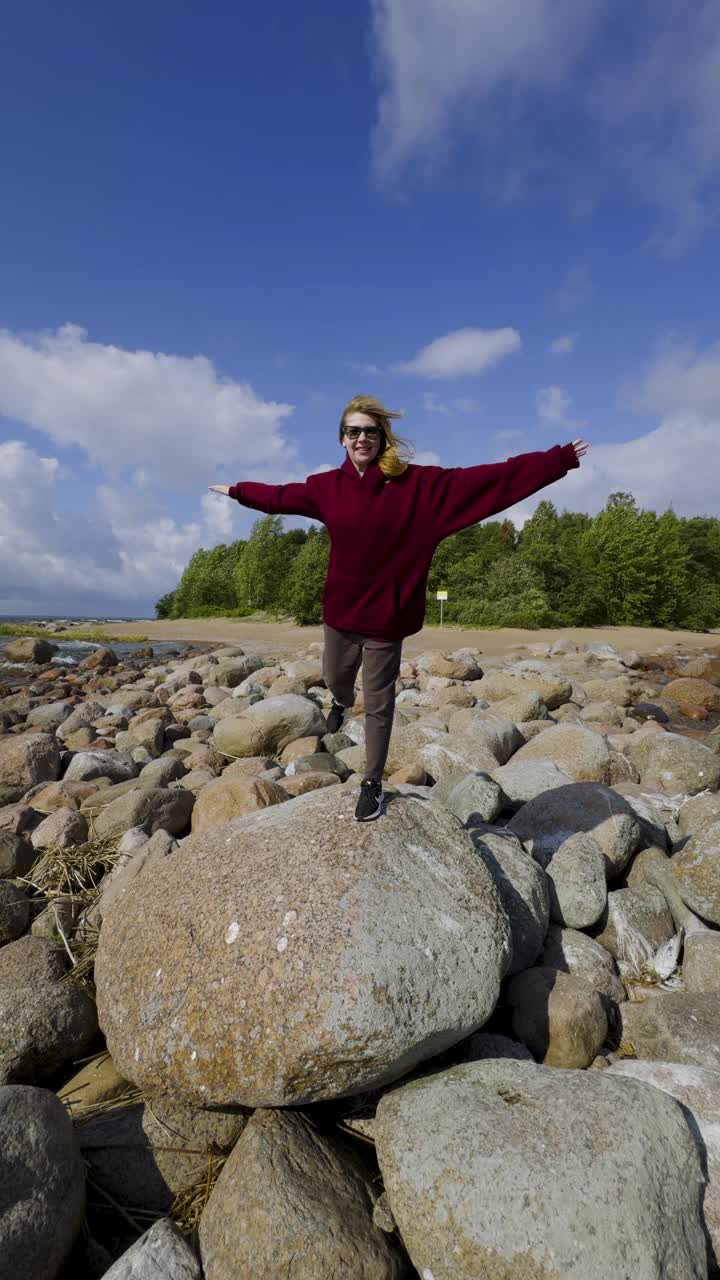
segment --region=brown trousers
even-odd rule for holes
[[[388,753],[395,706],[395,687],[401,660],[402,641],[388,641],[369,639],[358,634],[335,630],[324,624],[323,677],[336,702],[348,707],[355,703],[355,679],[362,662],[362,669],[366,740],[366,765],[365,778],[381,782]]]

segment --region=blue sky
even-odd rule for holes
[[[0,202],[0,612],[149,613],[195,549],[246,534],[254,515],[204,493],[208,483],[253,478],[280,482],[341,461],[335,426],[343,403],[361,389],[405,409],[420,461],[468,466],[585,435],[593,447],[582,467],[548,493],[559,506],[594,511],[615,488],[631,489],[645,506],[720,514],[720,324],[718,310],[720,175],[720,11],[715,0],[601,0],[390,0],[194,6],[182,0],[102,6],[82,0],[64,8],[41,0],[5,11],[0,56],[2,195]],[[530,501],[511,513],[520,522],[534,507]]]

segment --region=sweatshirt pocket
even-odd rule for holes
[[[329,624],[337,629],[352,631],[362,634],[364,627],[374,630],[392,628],[397,610],[395,583],[392,578],[375,575],[371,577],[352,577],[332,571],[328,574],[323,591],[324,615]]]

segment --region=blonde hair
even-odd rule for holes
[[[378,465],[385,476],[390,479],[400,476],[406,469],[415,451],[413,442],[394,434],[391,425],[391,420],[401,419],[404,415],[402,411],[393,411],[386,408],[377,398],[367,395],[356,395],[346,404],[341,417],[339,431],[339,438],[342,443],[347,415],[360,411],[370,416],[382,432],[381,450],[378,456]]]

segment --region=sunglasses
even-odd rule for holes
[[[349,439],[353,441],[357,440],[363,433],[367,440],[371,442],[378,440],[382,433],[380,429],[376,427],[364,428],[350,427],[344,429],[344,435]]]

